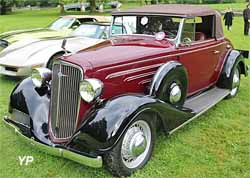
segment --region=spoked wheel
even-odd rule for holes
[[[233,71],[231,75],[231,84],[232,88],[229,95],[227,96],[227,100],[228,99],[232,98],[236,96],[239,90],[240,84],[240,68],[238,64]]]
[[[104,157],[104,161],[107,167],[114,175],[119,176],[128,176],[138,169],[142,168],[147,162],[150,158],[152,154],[154,144],[155,134],[155,129],[154,125],[152,121],[147,115],[143,114],[143,117],[141,116],[134,121],[129,127],[126,131],[123,136],[119,141],[117,145],[112,149],[110,153],[106,154]]]

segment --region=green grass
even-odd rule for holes
[[[160,134],[157,140],[155,149],[152,158],[144,169],[137,172],[131,177],[142,178],[150,177],[185,178],[250,178],[250,89],[250,82],[249,78],[242,77],[241,87],[238,96],[231,100],[224,100],[211,109],[201,117],[169,137]],[[83,166],[74,162],[41,153],[23,143],[8,129],[0,122],[0,177],[7,178],[17,177],[24,178],[39,178],[43,177],[64,178],[76,178],[85,177],[89,178],[96,177],[112,177],[111,174],[104,169],[95,169]],[[47,11],[31,11],[18,12],[12,15],[0,16],[0,32],[18,29],[40,27],[48,25],[52,20],[58,17],[57,10],[49,10]],[[225,32],[225,35],[232,40],[236,48],[246,49],[250,50],[250,37],[243,37],[243,21],[241,17],[236,17],[234,23],[233,32]],[[0,76],[0,118],[7,114],[8,107],[9,95],[18,80],[8,77]],[[30,155],[34,157],[34,161],[30,166],[19,166],[18,156],[23,156]]]

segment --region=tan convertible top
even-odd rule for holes
[[[190,18],[198,16],[205,16],[214,15],[216,18],[216,24],[215,22],[216,30],[216,39],[224,37],[223,30],[221,22],[221,17],[219,13],[217,11],[206,6],[193,5],[175,4],[162,4],[160,5],[152,5],[121,11],[117,11],[112,13],[112,15],[140,15],[144,14],[149,15],[167,15],[179,17]]]

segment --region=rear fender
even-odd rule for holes
[[[232,72],[234,67],[239,64],[241,70],[241,74],[248,76],[248,68],[245,62],[242,51],[234,50],[232,50],[227,57],[222,70],[218,81],[217,84],[218,87],[223,88],[231,89],[230,80],[231,72]],[[244,54],[245,56],[247,55],[245,54]]]

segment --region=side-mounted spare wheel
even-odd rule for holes
[[[152,118],[152,114],[145,113],[141,113],[136,117],[125,131],[120,139],[113,149],[103,157],[105,165],[109,171],[113,174],[117,176],[128,176],[138,169],[142,168],[147,163],[151,156],[153,151],[156,133],[155,128],[155,119]]]
[[[172,61],[165,64],[160,68],[158,70],[155,76],[154,77],[153,82],[151,88],[150,94],[160,99],[161,100],[166,102],[176,107],[182,107],[185,101],[187,93],[188,81],[188,77],[187,72],[183,65],[178,62],[174,61]]]

